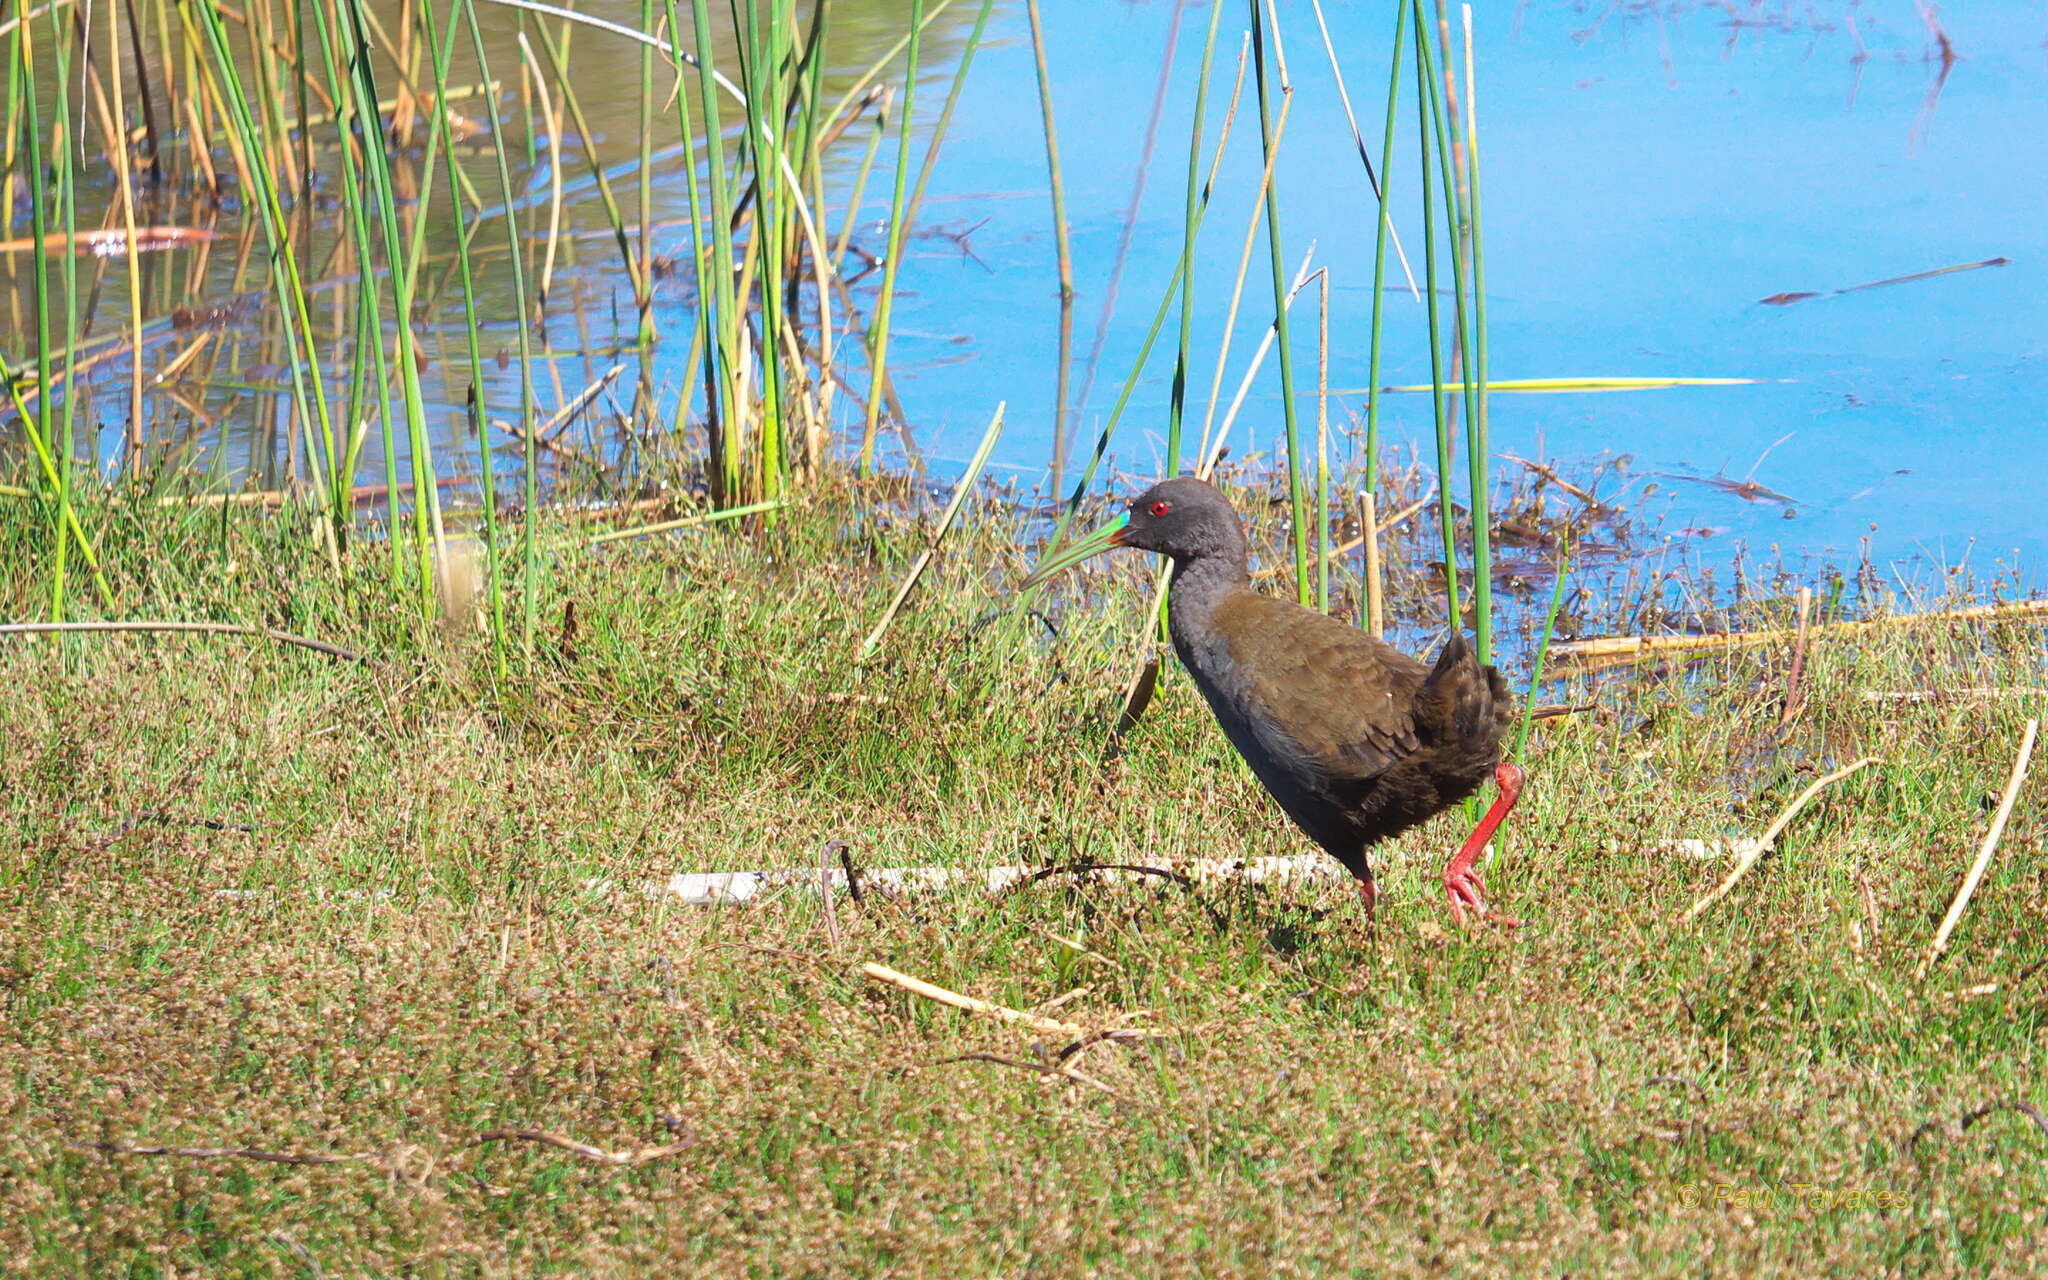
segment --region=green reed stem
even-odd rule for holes
[[[1026,0],[1026,9],[1031,35],[1048,168],[1058,284],[1059,312],[1051,484],[1056,490],[1064,463],[1072,356],[1072,325],[1075,290],[1055,118],[1038,0]]]
[[[489,115],[500,198],[506,206],[503,218],[511,272],[513,308],[517,320],[518,362],[521,393],[521,422],[524,447],[524,561],[522,575],[522,654],[531,662],[537,619],[540,562],[537,536],[539,503],[536,417],[532,389],[533,354],[526,277],[516,210],[512,208],[513,189],[505,147],[505,128],[495,94],[485,94],[485,105]],[[474,0],[464,0],[463,9],[480,78],[487,84],[491,77]]]
[[[1446,205],[1446,232],[1452,263],[1455,330],[1452,335],[1457,345],[1463,384],[1462,402],[1469,473],[1473,489],[1470,506],[1474,543],[1474,628],[1481,660],[1491,657],[1491,581],[1485,509],[1487,456],[1480,450],[1472,330],[1466,298],[1465,226],[1457,186],[1456,137],[1447,123],[1442,82],[1436,77],[1438,64],[1426,25],[1418,22],[1418,46],[1422,47],[1427,74],[1424,80],[1436,142],[1436,161]],[[1449,487],[1450,475],[1447,469],[1439,477],[1440,485]]]
[[[1464,116],[1468,190],[1466,203],[1469,225],[1471,267],[1473,360],[1467,398],[1474,411],[1471,443],[1468,450],[1475,570],[1476,652],[1481,664],[1492,662],[1491,537],[1490,494],[1491,467],[1488,377],[1488,349],[1483,238],[1481,228],[1476,74],[1472,42],[1470,6],[1464,8],[1465,108]]]
[[[456,241],[456,257],[460,268],[470,380],[466,398],[471,428],[478,446],[484,512],[490,625],[497,678],[502,682],[508,674],[502,557],[494,464],[480,335],[481,326],[471,259],[471,227],[455,197],[458,164],[452,145],[442,149],[449,176],[450,210]],[[436,91],[435,126],[440,135],[450,138],[447,77],[456,31],[453,20],[443,43],[430,4],[421,6],[432,53]],[[515,297],[514,305],[523,308],[523,300]]]
[[[385,484],[386,540],[394,583],[400,579],[405,569],[403,540],[399,537],[401,502],[395,431],[388,392],[391,380],[381,318],[384,274],[371,269],[375,241],[366,200],[366,180],[358,157],[372,139],[381,146],[382,120],[374,117],[366,128],[359,115],[337,36],[341,15],[328,4],[315,4],[312,9],[335,113],[338,158],[342,174],[343,208],[358,269],[357,329],[344,428],[348,434],[341,471],[347,484],[355,478],[364,434],[358,430],[366,382],[374,388]]]
[[[764,498],[780,497],[783,484],[783,384],[781,330],[783,311],[782,277],[786,266],[785,232],[788,224],[784,180],[777,163],[784,117],[783,30],[779,9],[771,4],[765,32],[760,21],[759,0],[746,0],[743,36],[746,53],[742,69],[747,94],[746,121],[756,197],[755,237],[758,243],[759,299],[761,314],[760,362],[761,422],[753,464],[759,481],[749,488]]]
[[[1266,183],[1265,202],[1268,246],[1274,293],[1276,339],[1288,456],[1288,475],[1297,598],[1303,604],[1310,602],[1308,518],[1291,355],[1287,299],[1288,294],[1279,218],[1278,172]],[[1260,117],[1262,147],[1270,165],[1275,141],[1265,51],[1268,12],[1259,0],[1248,0],[1252,21],[1253,62]],[[1279,31],[1272,31],[1281,95],[1292,94],[1278,40]]]
[[[722,126],[717,104],[713,46],[707,0],[692,0],[697,77],[706,142],[711,224],[713,233],[712,296],[699,298],[700,307],[709,307],[712,340],[707,349],[706,393],[713,456],[714,504],[727,504],[741,488],[740,435],[747,407],[739,403],[739,328],[746,320],[737,312],[733,275],[732,202],[728,186]]]
[[[1561,539],[1553,594],[1546,613],[1544,628],[1535,656],[1519,729],[1511,757],[1521,760],[1531,729],[1535,708],[1536,693],[1541,683],[1548,651],[1555,635],[1555,625],[1566,591],[1571,559],[1570,535],[1566,533]]]
[[[317,443],[326,471],[325,479],[335,538],[349,516],[348,478],[339,465],[339,445],[329,414],[308,302],[275,181],[261,160],[261,143],[245,93],[241,91],[234,58],[216,0],[196,0],[193,4],[213,58],[222,102],[230,118],[232,133],[245,159],[245,167],[254,190],[245,194],[259,209],[269,248],[269,270],[285,332],[296,410]],[[338,569],[333,539],[329,539],[330,556]]]
[[[1417,29],[1414,44],[1415,69],[1418,77],[1417,112],[1425,258],[1425,284],[1433,412],[1437,449],[1440,529],[1442,538],[1449,627],[1456,629],[1461,625],[1454,501],[1450,481],[1453,465],[1452,446],[1444,388],[1441,324],[1436,265],[1435,187],[1433,183],[1430,160],[1434,145],[1430,113],[1430,73],[1427,51],[1428,42],[1420,0],[1410,0]]]
[[[679,134],[683,141],[695,287],[698,301],[692,358],[686,360],[685,369],[693,369],[713,339],[711,329],[713,288],[704,231],[705,219],[693,120],[688,92],[678,91],[675,95]],[[695,374],[686,374],[685,387],[680,397],[675,427],[679,439],[686,429],[692,396],[688,384]],[[684,61],[678,40],[671,40],[671,59],[680,87],[688,64]],[[668,25],[672,38],[680,29],[676,0],[664,0]],[[718,392],[708,382],[705,388],[708,403]],[[707,417],[713,412],[707,402]]]
[[[642,43],[639,50],[640,97],[637,187],[639,236],[639,262],[652,265],[653,259],[652,148],[655,93],[653,82],[653,46]],[[652,309],[652,269],[640,278],[635,298],[639,316],[638,342],[644,353],[656,340]],[[641,0],[641,21],[643,28],[651,32],[654,28],[654,0]]]
[[[370,52],[365,0],[345,0],[340,6],[350,87],[359,128],[365,129],[364,144],[365,171],[384,259],[390,271],[394,312],[396,370],[405,414],[408,457],[413,486],[412,521],[420,604],[429,617],[437,604],[432,558],[442,542],[434,467],[420,380],[417,341],[413,326],[417,278],[403,239],[389,153],[382,139],[377,104],[379,99]]]
[[[50,14],[56,78],[56,137],[62,141],[53,159],[52,185],[56,194],[65,243],[62,272],[65,308],[66,374],[61,410],[60,465],[58,490],[59,522],[53,581],[52,620],[61,621],[64,614],[69,544],[62,531],[72,516],[76,448],[77,406],[81,391],[77,375],[80,334],[74,147],[78,145],[70,110],[71,44],[64,30],[64,16],[53,8]],[[42,393],[46,401],[52,389],[46,383]],[[97,440],[91,441],[96,466]]]
[[[868,330],[871,376],[859,463],[859,475],[873,475],[875,442],[886,379],[887,350],[896,281],[907,231],[903,216],[906,201],[916,82],[919,70],[924,19],[924,0],[911,0],[911,20],[899,131],[888,247],[875,317]]]
[[[1391,223],[1390,187],[1399,90],[1403,64],[1402,56],[1409,6],[1400,2],[1395,5],[1397,20],[1393,39],[1381,160],[1371,307],[1364,486],[1377,497],[1380,450],[1381,360],[1388,242]]]
[[[1220,0],[1212,4],[1199,70],[1190,131],[1189,157],[1183,219],[1184,257],[1191,262],[1200,224],[1202,157],[1206,109],[1215,42],[1223,6]],[[1177,355],[1171,388],[1165,474],[1169,477],[1179,474],[1194,308],[1193,291],[1194,273],[1190,270],[1181,274],[1181,298]]]

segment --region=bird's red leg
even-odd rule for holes
[[[1368,871],[1360,880],[1358,888],[1365,922],[1369,928],[1375,924],[1378,894],[1375,880]]]
[[[1454,922],[1463,925],[1467,908],[1481,919],[1511,926],[1520,926],[1521,920],[1491,910],[1485,899],[1485,887],[1473,866],[1496,830],[1519,799],[1523,782],[1523,772],[1513,763],[1501,762],[1495,773],[1498,795],[1461,849],[1446,865],[1442,878]]]

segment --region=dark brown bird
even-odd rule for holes
[[[1482,919],[1519,924],[1489,908],[1475,862],[1521,793],[1522,771],[1501,759],[1501,736],[1514,717],[1513,702],[1498,671],[1478,663],[1461,635],[1454,631],[1432,668],[1410,658],[1377,639],[1315,611],[1252,590],[1247,567],[1248,548],[1239,519],[1223,495],[1205,481],[1181,476],[1148,488],[1115,522],[1047,557],[1025,582],[1027,586],[1114,546],[1164,553],[1173,562],[1168,622],[1175,649],[1233,745],[1295,824],[1357,877],[1368,914],[1377,900],[1367,849],[1473,794],[1491,773],[1500,793],[1464,845],[1441,875],[1453,919],[1463,924],[1468,911]]]

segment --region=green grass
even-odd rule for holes
[[[662,903],[625,887],[679,870],[809,866],[837,838],[863,867],[1305,853],[1175,668],[1114,766],[1097,763],[1151,579],[1143,556],[1116,557],[1051,601],[1058,639],[981,624],[1025,565],[1017,520],[992,501],[972,504],[869,665],[850,659],[926,538],[928,510],[896,488],[828,482],[758,532],[709,531],[553,553],[537,601],[536,663],[500,686],[483,632],[420,627],[379,585],[389,557],[358,541],[337,580],[292,514],[141,512],[77,497],[126,615],[259,621],[373,652],[381,670],[231,638],[0,638],[0,1001],[0,1240],[31,1275],[676,1274],[2033,1274],[2041,1265],[2048,1137],[2010,1110],[1958,1131],[1958,1117],[2001,1099],[2042,1104],[2043,818],[2024,798],[1947,957],[1924,986],[1911,975],[1974,850],[2030,707],[2020,700],[1871,703],[1865,690],[2041,683],[2041,631],[1916,627],[1811,649],[1804,712],[1777,733],[1789,653],[1771,649],[1562,691],[1601,710],[1538,724],[1526,758],[1532,786],[1488,884],[1525,930],[1450,930],[1433,874],[1457,831],[1448,817],[1385,850],[1381,925],[1368,936],[1347,886],[1104,889],[1051,881],[1017,892],[837,904],[838,943],[807,895],[724,911]],[[1035,1058],[1031,1035],[921,1003],[860,976],[867,960],[1019,1008],[1086,986],[1057,1016],[1175,1027],[1162,1043],[1088,1048],[1079,1065],[1105,1089],[958,1054]],[[1816,773],[1869,751],[1887,759],[1823,795],[1747,880],[1691,930],[1673,922],[1726,868],[1653,850],[1662,838],[1756,833]],[[374,1160],[323,1166],[106,1154],[94,1142],[365,1154]],[[511,1126],[622,1150],[680,1141],[682,1152],[632,1168],[608,1168],[534,1142],[473,1140]],[[0,565],[47,532],[32,504],[1,501]],[[0,615],[32,613],[45,589],[30,571],[0,579]],[[1254,504],[1270,563],[1289,564],[1282,504]],[[1810,1184],[1866,1203],[1809,1208],[1794,1189]]]

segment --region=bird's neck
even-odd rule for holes
[[[1215,556],[1198,556],[1174,560],[1169,601],[1169,624],[1178,637],[1203,630],[1216,609],[1232,591],[1249,587],[1249,575],[1244,559]]]

